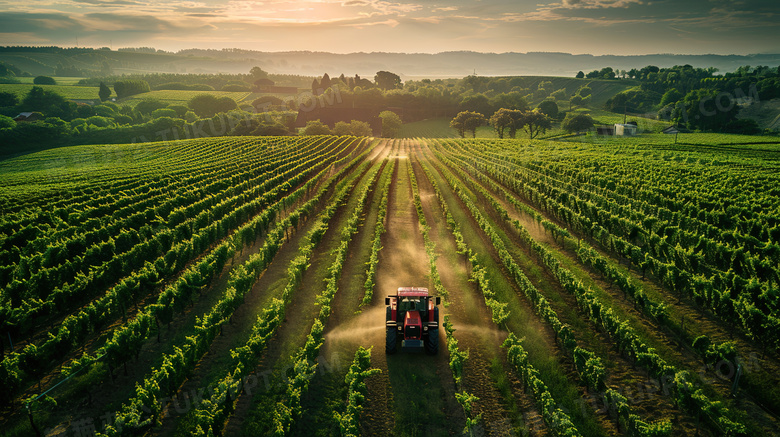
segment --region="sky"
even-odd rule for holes
[[[780,0],[549,0],[405,1],[353,0],[158,0],[0,0],[0,45],[48,45],[122,48],[147,46],[170,51],[192,48],[238,48],[273,52],[307,50],[339,53],[374,52],[436,53],[445,51],[512,52],[554,52],[623,55],[665,53],[694,54],[747,54],[780,52]]]

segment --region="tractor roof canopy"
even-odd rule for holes
[[[399,287],[397,290],[399,297],[428,297],[428,289],[423,287]]]

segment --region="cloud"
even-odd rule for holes
[[[384,26],[395,27],[399,25],[399,21],[394,19],[387,19],[389,20],[370,22],[358,23],[348,24],[344,24],[344,26],[349,27],[354,27],[360,29],[368,27],[377,26]]]

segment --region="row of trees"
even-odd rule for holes
[[[472,137],[476,137],[476,129],[488,123],[495,129],[500,138],[504,138],[505,134],[508,134],[510,138],[515,138],[517,130],[523,129],[529,136],[532,139],[552,128],[552,121],[550,117],[542,112],[539,108],[532,110],[522,110],[501,108],[497,111],[488,119],[481,113],[470,111],[462,111],[450,122],[450,126],[457,130],[461,137],[465,137],[465,132],[471,132]]]
[[[348,89],[352,91],[357,87],[364,89],[368,89],[377,87],[385,91],[404,88],[400,76],[394,73],[386,71],[378,71],[374,77],[374,81],[362,78],[357,74],[353,77],[346,77],[343,73],[337,78],[332,80],[326,72],[319,81],[317,78],[313,79],[311,87],[313,95],[318,95],[322,93],[333,86],[338,86],[343,89]]]
[[[466,132],[470,132],[474,138],[478,128],[487,124],[494,128],[499,138],[503,139],[507,135],[511,138],[515,138],[518,130],[523,130],[532,139],[545,132],[553,127],[553,118],[542,109],[541,107],[533,110],[521,110],[501,108],[488,119],[480,113],[469,111],[461,112],[450,122],[450,126],[456,129],[462,138]],[[589,131],[596,123],[589,114],[568,112],[560,125],[563,130],[571,133]]]

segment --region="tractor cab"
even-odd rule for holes
[[[402,350],[425,350],[432,355],[438,352],[438,329],[440,297],[429,296],[427,288],[417,287],[399,287],[396,295],[392,295],[385,298],[386,309],[386,330],[387,334],[386,353],[391,354],[396,352],[398,340],[400,337]]]

